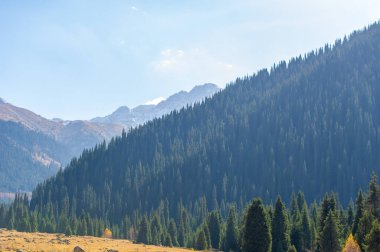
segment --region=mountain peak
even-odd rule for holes
[[[204,90],[208,89],[213,90],[217,90],[221,89],[215,84],[211,83],[206,83],[202,85],[196,85],[196,86],[192,88],[190,92],[197,90]]]
[[[144,105],[156,105],[160,103],[161,102],[167,100],[163,97],[158,97],[152,100],[147,101]]]
[[[130,112],[130,108],[126,106],[123,106],[119,107],[115,112],[114,110],[113,114],[117,114],[128,113]]]
[[[0,100],[0,104],[2,104],[6,103],[5,100],[4,101],[1,97]]]

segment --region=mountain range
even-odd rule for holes
[[[37,183],[56,173],[60,167],[67,165],[72,158],[81,154],[83,150],[92,148],[103,141],[108,141],[113,137],[121,134],[123,129],[128,130],[155,118],[160,117],[169,112],[200,101],[206,97],[212,95],[220,89],[215,84],[205,84],[194,87],[190,92],[182,91],[155,105],[142,105],[132,109],[122,106],[110,115],[103,117],[98,117],[88,121],[84,120],[69,121],[58,119],[49,120],[29,110],[15,106],[0,99],[0,175],[3,179],[0,183],[0,192],[31,191]]]

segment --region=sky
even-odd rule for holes
[[[288,60],[292,57],[309,52],[380,19],[380,1],[376,0],[240,0],[182,0],[140,1],[119,0],[44,0],[26,1],[1,0],[0,8],[0,97],[12,104],[29,109],[47,118],[78,119],[88,119],[109,114],[122,105],[131,107],[159,100],[181,90],[189,90],[196,85],[214,83],[221,87],[239,77],[252,74],[281,60]]]

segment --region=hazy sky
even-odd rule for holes
[[[43,0],[27,1],[1,0],[0,5],[0,97],[11,103],[31,110],[48,118],[59,117],[65,119],[85,119],[108,114],[121,105],[133,107],[161,96],[166,97],[181,90],[188,90],[196,85],[211,82],[223,87],[237,77],[251,74],[264,67],[269,67],[280,60],[285,60],[332,42],[350,32],[380,19],[380,0],[268,0],[252,1],[196,0],[167,1],[65,0]]]

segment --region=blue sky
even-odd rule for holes
[[[44,0],[26,1],[2,0],[0,6],[0,97],[13,104],[27,108],[48,118],[58,117],[65,119],[87,119],[108,114],[121,105],[132,107],[161,96],[166,97],[181,90],[189,90],[196,85],[211,82],[223,87],[237,77],[253,73],[264,67],[270,67],[274,63],[312,50],[363,27],[380,19],[380,0],[329,0],[297,0],[227,1],[222,0],[156,1],[77,0],[55,1]]]

